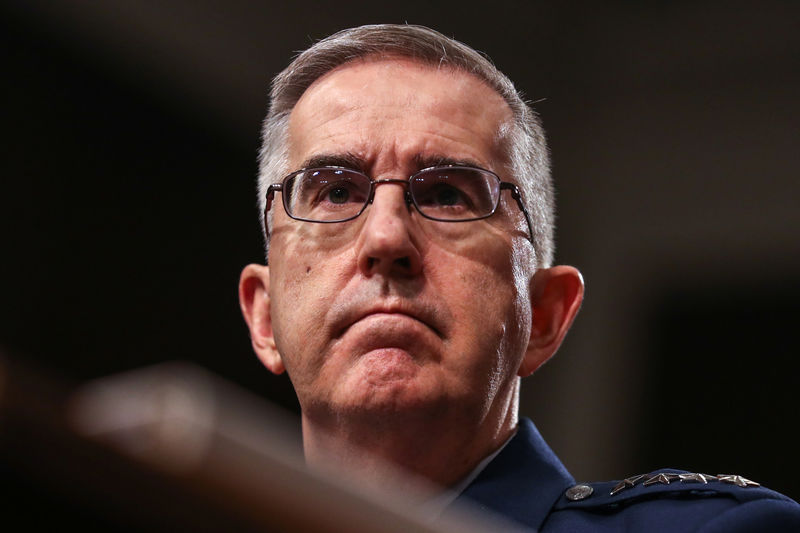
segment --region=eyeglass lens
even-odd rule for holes
[[[414,203],[421,213],[427,217],[440,220],[455,221],[478,219],[491,215],[496,208],[499,200],[500,182],[493,174],[469,167],[442,167],[423,171],[413,176],[409,182],[409,190]],[[285,205],[292,216],[308,220],[321,221],[334,221],[347,219],[358,215],[370,198],[372,183],[368,177],[353,170],[334,168],[317,168],[303,171],[289,177],[283,187]]]

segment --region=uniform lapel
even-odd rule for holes
[[[538,529],[544,521],[555,503],[567,488],[575,483],[572,477],[543,439],[535,426],[529,419],[522,418],[517,434],[462,493],[456,502],[467,502],[478,505],[483,510],[498,514],[533,529]]]

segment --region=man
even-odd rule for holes
[[[552,265],[553,204],[544,136],[535,114],[522,101],[510,81],[474,50],[424,27],[383,25],[357,28],[335,34],[302,53],[274,80],[261,151],[259,186],[269,265],[248,265],[241,275],[240,300],[257,355],[272,373],[287,371],[300,401],[305,456],[310,468],[338,468],[360,482],[379,487],[385,479],[385,461],[446,488],[444,498],[468,500],[536,530],[567,531],[604,527],[616,531],[626,525],[648,531],[665,524],[683,530],[705,524],[727,532],[733,524],[800,524],[800,509],[793,501],[739,477],[721,477],[670,471],[609,483],[577,485],[528,420],[517,420],[520,378],[531,374],[555,353],[581,305],[584,284],[576,268]]]

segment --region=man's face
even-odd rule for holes
[[[269,254],[269,304],[271,323],[277,348],[295,388],[305,416],[406,413],[449,414],[458,412],[470,417],[503,416],[516,386],[516,374],[530,336],[529,269],[534,257],[520,213],[505,194],[497,214],[486,220],[455,223],[428,221],[404,201],[405,184],[387,183],[376,186],[374,201],[357,219],[343,223],[319,224],[291,220],[276,201]],[[289,135],[289,168],[326,165],[355,166],[373,179],[405,179],[414,172],[438,162],[468,162],[496,172],[505,181],[516,181],[508,173],[499,139],[501,126],[511,120],[511,112],[501,97],[476,77],[446,68],[438,69],[403,58],[348,62],[315,82],[305,93],[291,113]]]

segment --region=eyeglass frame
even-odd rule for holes
[[[475,166],[457,165],[440,165],[424,168],[414,173],[406,179],[395,179],[391,178],[374,180],[365,173],[351,168],[339,166],[327,166],[302,168],[287,175],[278,183],[271,184],[266,191],[266,200],[264,212],[265,231],[269,234],[269,230],[266,226],[268,213],[274,200],[274,194],[277,190],[282,193],[282,202],[286,215],[295,220],[314,223],[337,223],[350,221],[358,217],[366,210],[367,206],[373,203],[376,185],[386,183],[396,183],[406,185],[404,196],[407,205],[413,205],[417,212],[425,218],[440,222],[467,222],[486,219],[494,215],[500,205],[502,189],[509,190],[525,218],[528,229],[527,239],[533,244],[533,237],[532,226],[529,214],[522,200],[522,196],[517,185],[510,182],[504,182],[495,172]],[[413,180],[421,174],[440,169],[455,169],[476,170],[493,176],[499,183],[498,196],[495,205],[488,214],[467,219],[439,219],[424,213],[415,200],[410,189]],[[299,217],[291,214],[289,208],[286,204],[287,196],[284,192],[284,186],[288,180],[302,173],[315,170],[342,170],[361,175],[369,180],[369,194],[361,209],[355,214],[344,219],[332,220],[316,220]]]

